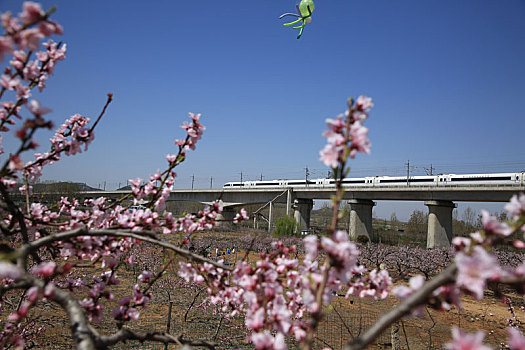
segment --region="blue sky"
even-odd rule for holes
[[[74,112],[96,118],[109,91],[116,98],[102,122],[88,153],[65,160],[48,168],[42,179],[77,181],[114,188],[131,178],[144,177],[165,165],[165,154],[174,152],[173,140],[184,135],[180,125],[190,111],[203,114],[202,121],[207,128],[202,141],[179,170],[177,187],[188,188],[194,175],[195,187],[209,187],[212,177],[214,187],[227,181],[238,180],[242,171],[244,179],[302,178],[306,166],[314,178],[325,176],[328,169],[318,161],[318,153],[325,143],[321,135],[325,127],[324,120],[344,111],[346,97],[367,94],[375,100],[368,123],[373,154],[359,157],[352,166],[354,176],[401,175],[406,172],[404,165],[409,158],[415,173],[425,174],[424,168],[433,165],[438,173],[496,172],[525,170],[522,134],[525,127],[525,0],[410,1],[406,0],[332,1],[317,0],[312,22],[306,27],[302,39],[296,40],[296,31],[283,27],[278,15],[295,10],[295,1],[204,0],[178,1],[93,0],[89,1],[43,1],[44,7],[59,5],[53,18],[63,25],[65,34],[59,38],[68,44],[67,59],[59,64],[45,92],[33,96],[54,110],[51,117],[58,124]],[[0,0],[0,11],[20,12],[21,1]],[[41,134],[40,140],[46,140],[50,135]]]

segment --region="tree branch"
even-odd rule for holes
[[[180,248],[173,244],[163,241],[154,233],[150,231],[137,231],[133,232],[107,229],[103,230],[90,230],[85,227],[81,227],[71,231],[58,233],[50,235],[24,245],[17,250],[18,255],[17,264],[20,268],[26,269],[27,256],[41,247],[48,245],[54,242],[66,240],[80,236],[88,236],[99,237],[103,236],[120,237],[127,237],[150,243],[156,245],[172,250],[177,254],[190,260],[202,263],[208,263],[225,270],[231,271],[232,268],[225,266],[214,261],[193,253],[184,249]]]
[[[135,332],[128,328],[122,328],[117,332],[109,336],[98,336],[96,339],[96,349],[107,349],[107,347],[118,343],[125,340],[137,340],[141,342],[148,341],[155,341],[166,344],[170,343],[182,345],[183,344],[197,347],[198,346],[210,349],[215,349],[216,343],[204,340],[195,340],[197,341],[183,339],[183,335],[174,336],[163,332],[152,332],[140,334]]]
[[[349,342],[346,346],[344,350],[356,350],[365,348],[385,330],[392,324],[411,313],[411,311],[419,306],[426,304],[433,291],[437,289],[438,287],[455,282],[455,277],[457,269],[455,263],[453,263],[441,273],[437,276],[423,285],[424,286],[412,294],[395,308],[391,310],[377,321],[375,324],[362,335]]]

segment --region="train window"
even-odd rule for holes
[[[471,182],[478,181],[494,181],[511,180],[511,177],[505,177],[499,176],[501,177],[487,177],[467,178],[452,178],[451,181],[458,182],[473,181]]]
[[[365,180],[343,180],[342,182],[343,184],[356,183],[366,183]]]

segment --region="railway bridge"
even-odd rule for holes
[[[525,192],[525,186],[520,184],[512,185],[487,185],[463,185],[442,187],[428,186],[417,186],[361,187],[345,188],[343,199],[349,203],[351,211],[348,231],[353,240],[362,235],[372,239],[372,210],[376,200],[409,201],[423,201],[428,208],[428,219],[427,248],[450,246],[452,238],[452,211],[456,206],[455,202],[508,202],[513,195]],[[270,228],[273,221],[273,204],[278,203],[286,203],[286,213],[293,216],[302,227],[309,227],[313,200],[329,200],[335,193],[334,188],[326,188],[315,186],[303,186],[305,187],[271,188],[233,188],[181,190],[172,190],[168,201],[188,201],[206,203],[211,203],[217,200],[222,201],[224,208],[223,213],[224,219],[233,219],[236,207],[240,207],[247,204],[267,204],[269,208],[269,216]],[[103,196],[115,199],[130,192],[128,191],[94,191],[80,193],[85,197],[94,197]]]

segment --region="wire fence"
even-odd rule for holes
[[[325,311],[325,316],[319,326],[314,343],[314,349],[342,349],[346,343],[354,337],[358,336],[376,322],[381,313],[363,305],[358,298],[355,302],[336,295],[336,300]],[[239,317],[228,319],[223,318],[218,315],[208,314],[200,312],[189,316],[183,309],[173,312],[171,334],[183,334],[186,339],[215,341],[219,344],[216,349],[254,349],[253,345],[247,343],[247,331],[244,325],[244,319]],[[139,350],[181,349],[178,345],[170,344],[166,348],[164,344],[142,343],[129,343],[114,346],[110,348],[116,350],[135,349]],[[390,332],[385,332],[375,341],[375,346],[387,347],[391,344]],[[291,337],[286,340],[289,349],[299,349],[299,344]],[[165,324],[148,325],[158,331],[165,330]]]

